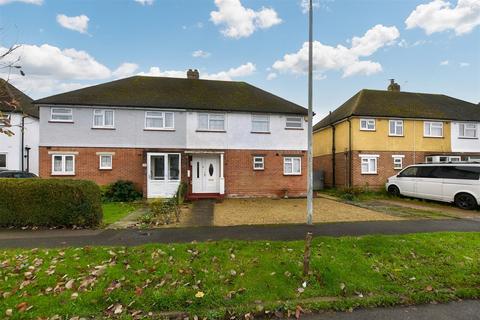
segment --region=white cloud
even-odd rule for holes
[[[197,50],[192,53],[192,55],[193,57],[206,58],[210,57],[211,54],[208,52],[206,52],[202,50]]]
[[[38,5],[42,5],[43,4],[43,0],[0,0],[0,5],[3,5],[15,2],[20,2],[30,4]]]
[[[139,66],[137,64],[133,63],[125,62],[126,63],[122,63],[117,69],[112,72],[112,76],[118,78],[122,78],[130,76],[134,74],[137,70]]]
[[[343,71],[343,77],[346,77],[358,74],[369,75],[382,71],[381,65],[376,62],[365,60],[360,60],[361,57],[367,57],[372,55],[379,49],[393,44],[400,34],[396,27],[386,27],[382,25],[376,25],[365,33],[363,37],[356,37],[352,38],[350,48],[340,45],[335,47],[323,44],[318,41],[314,41],[313,46],[313,58],[314,68],[316,72],[322,73],[328,70],[339,70]],[[301,74],[306,72],[308,67],[308,42],[305,42],[300,50],[295,53],[284,55],[283,59],[275,61],[272,68],[281,72],[288,72],[296,74]]]
[[[445,61],[441,61],[440,64],[441,66],[445,66],[449,65],[449,60],[443,60]]]
[[[469,67],[470,65],[471,64],[466,62],[462,62],[458,65],[461,67]]]
[[[267,80],[272,80],[276,78],[277,78],[278,74],[274,72],[272,72],[267,75]]]
[[[57,17],[57,21],[62,27],[82,33],[86,33],[87,32],[89,19],[86,15],[74,16],[70,17],[63,14],[58,14]]]
[[[212,11],[210,14],[210,20],[216,25],[225,25],[225,28],[221,31],[225,36],[236,39],[249,36],[258,29],[267,29],[282,22],[277,13],[274,9],[262,7],[258,12],[250,8],[246,8],[241,4],[240,0],[214,0],[219,11]]]
[[[221,71],[213,74],[205,73],[200,72],[200,78],[202,79],[231,81],[232,79],[237,78],[248,76],[254,73],[256,69],[255,65],[249,62],[236,68],[232,68],[226,71]],[[167,70],[163,71],[157,67],[152,67],[146,72],[141,72],[137,74],[139,75],[150,76],[165,77],[186,78],[186,70]]]
[[[454,30],[457,35],[462,35],[471,32],[475,27],[480,25],[480,0],[458,0],[457,5],[453,8],[451,3],[443,0],[434,0],[429,3],[420,5],[413,11],[405,21],[408,30],[417,27],[424,29],[427,35],[448,30]]]
[[[146,5],[153,5],[154,1],[155,0],[133,0],[136,2],[140,4],[145,6]]]

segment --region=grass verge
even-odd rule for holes
[[[102,204],[103,212],[103,224],[108,225],[113,223],[123,218],[135,210],[139,208],[138,204],[131,202],[108,202]]]
[[[56,315],[69,319],[76,316],[133,319],[141,315],[163,315],[167,312],[184,312],[202,317],[217,318],[243,317],[247,312],[286,314],[300,306],[304,310],[337,309],[342,310],[359,307],[387,306],[397,304],[411,304],[480,297],[480,233],[438,233],[395,236],[375,236],[335,238],[325,237],[315,238],[312,244],[311,274],[304,278],[302,274],[303,242],[258,242],[230,241],[129,247],[94,247],[59,249],[0,250],[0,318],[11,313],[10,319],[31,319],[52,317]]]

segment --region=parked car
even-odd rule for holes
[[[0,178],[38,178],[38,176],[32,173],[23,171],[9,170],[3,170],[5,171],[0,171]]]
[[[386,188],[389,193],[395,195],[401,195],[425,199],[454,203],[460,208],[471,210],[477,208],[480,203],[480,163],[476,164],[472,163],[452,163],[450,164],[422,164],[409,166],[396,175],[389,178],[386,184]]]

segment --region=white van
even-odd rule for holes
[[[420,164],[410,166],[401,171],[398,175],[390,177],[386,184],[386,189],[390,194],[407,196],[432,200],[447,202],[454,202],[459,208],[471,210],[476,208],[480,203],[480,163],[453,163],[449,164]]]

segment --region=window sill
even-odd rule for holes
[[[75,122],[73,121],[66,121],[52,120],[47,121],[50,123],[56,123],[71,124]]]
[[[304,130],[304,128],[293,128],[285,127],[285,130]]]
[[[257,171],[263,171],[266,169],[262,168],[262,169],[255,168],[252,170]]]
[[[196,132],[203,132],[218,133],[226,133],[226,130],[207,130],[197,129]]]
[[[249,132],[252,134],[271,134],[271,132],[267,131],[269,132],[254,131]]]
[[[100,171],[112,171],[112,168],[99,168]]]
[[[142,130],[147,131],[163,131],[172,132],[177,130],[174,129],[170,129],[154,128],[145,128]]]
[[[112,127],[93,127],[90,129],[95,130],[116,130],[116,128]]]
[[[442,139],[445,137],[443,136],[422,136],[425,138],[431,138]]]
[[[361,173],[361,175],[378,175],[378,173]]]
[[[458,137],[458,139],[473,140],[477,140],[480,138],[476,137]]]
[[[376,129],[360,129],[360,131],[375,132],[376,132]]]
[[[301,173],[289,174],[284,173],[283,175],[286,176],[302,176],[302,174]]]
[[[389,137],[405,137],[405,135],[399,135],[389,134]]]
[[[51,176],[75,176],[75,173],[51,173]]]

